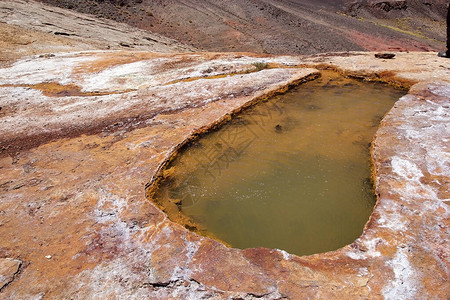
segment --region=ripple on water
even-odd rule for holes
[[[366,83],[341,77],[326,71],[321,79],[302,85],[283,95],[249,109],[218,130],[204,136],[182,151],[170,165],[171,174],[160,186],[155,197],[157,203],[172,202],[195,226],[198,232],[208,233],[236,248],[263,247],[282,249],[298,255],[304,255],[334,250],[352,242],[360,235],[373,209],[375,198],[371,181],[370,144],[381,118],[405,92],[379,83]],[[172,210],[166,210],[170,218]]]

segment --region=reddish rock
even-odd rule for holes
[[[234,53],[161,54],[99,51],[74,53],[24,59],[0,71],[0,101],[3,108],[0,117],[0,142],[4,148],[0,161],[0,257],[15,257],[27,262],[26,268],[13,268],[7,274],[16,274],[1,291],[1,297],[8,299],[40,297],[55,298],[229,298],[354,299],[369,298],[412,299],[422,297],[448,299],[448,197],[450,170],[448,163],[450,70],[435,54],[417,53],[396,53],[396,59],[388,62],[374,58],[374,53],[329,54],[311,57],[276,57]],[[147,198],[146,188],[159,174],[160,167],[187,139],[230,117],[231,113],[303,80],[313,79],[317,72],[313,69],[285,67],[297,65],[335,68],[343,73],[412,87],[409,94],[400,99],[382,122],[373,143],[373,156],[378,202],[362,236],[353,243],[336,251],[301,258],[277,249],[232,249],[219,242],[196,234],[173,222]],[[38,84],[51,82],[59,86],[76,85],[84,95],[46,94],[49,88]],[[267,63],[270,68],[256,71],[254,63]]]

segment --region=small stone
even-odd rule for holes
[[[391,53],[376,53],[375,56],[376,58],[383,59],[393,59],[395,56],[395,54]]]
[[[283,131],[283,130],[282,126],[278,124],[278,125],[275,126],[275,131],[279,133]]]
[[[46,257],[45,255],[45,258],[50,259],[53,257],[51,255],[47,255]]]
[[[177,205],[181,205],[182,204],[182,200],[180,199],[170,199],[170,203],[171,202]]]

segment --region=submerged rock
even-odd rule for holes
[[[278,124],[279,125],[277,125],[274,127],[276,132],[279,133],[283,132],[283,127],[282,126]]]

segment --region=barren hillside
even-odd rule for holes
[[[23,56],[50,53],[87,50],[125,50],[132,49],[166,53],[179,52],[189,52],[195,49],[163,36],[129,26],[112,20],[100,19],[87,15],[39,3],[34,1],[16,0],[2,0],[0,4],[0,67]]]
[[[278,54],[307,54],[334,51],[359,50],[419,50],[424,51],[437,50],[444,47],[445,34],[444,21],[446,0],[392,0],[388,1],[372,0],[340,0],[336,1],[324,0],[280,0],[276,1],[256,0],[232,0],[224,1],[202,0],[156,0],[40,0],[43,2],[130,24],[142,29],[147,29],[201,49],[212,51],[247,51]]]

